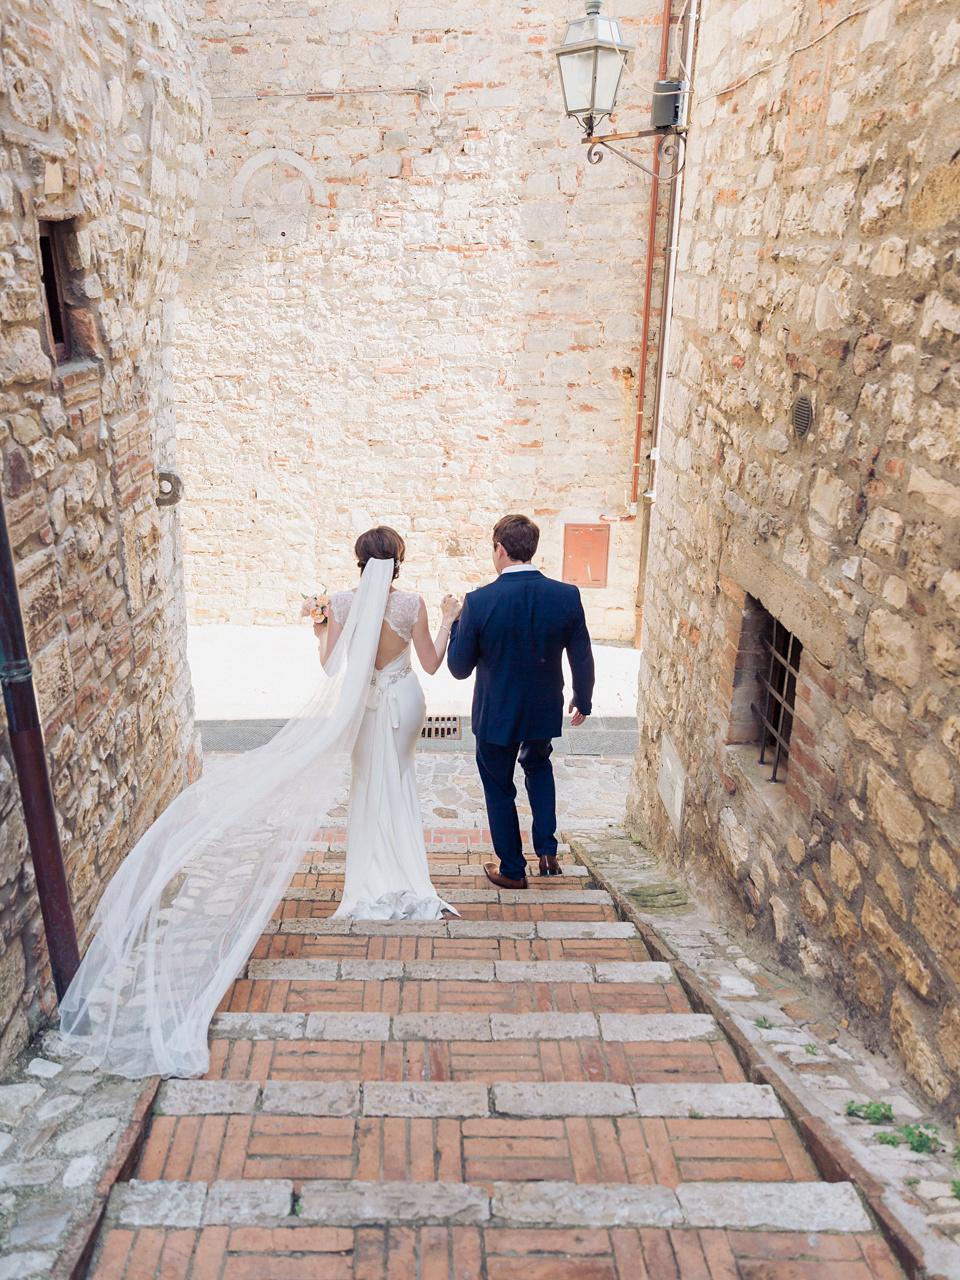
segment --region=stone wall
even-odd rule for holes
[[[443,590],[466,590],[491,576],[489,533],[496,518],[510,510],[530,513],[542,527],[540,564],[560,577],[564,524],[629,515],[648,178],[614,158],[588,166],[576,125],[563,117],[553,47],[576,11],[568,3],[458,0],[444,6],[275,3],[255,9],[232,0],[208,3],[202,28],[213,109],[208,171],[178,307],[179,440],[188,493],[184,511],[187,592],[191,621],[276,624],[298,619],[302,591],[349,584],[355,573],[350,549],[357,533],[377,522],[395,525],[409,540],[405,585],[423,591],[436,612]],[[583,590],[589,621],[598,637],[634,639],[639,525],[611,523],[608,586]],[[617,8],[629,38],[640,42],[633,75],[649,89],[655,76],[662,7],[653,0],[627,0]],[[649,95],[628,84],[621,127],[647,124]]]
[[[957,801],[960,778],[960,426],[958,233],[960,229],[960,23],[949,5],[886,0],[848,21],[835,6],[780,0],[735,4],[704,0],[686,177],[670,388],[652,540],[640,701],[641,740],[628,811],[635,831],[743,911],[746,922],[811,979],[835,983],[852,1013],[879,1038],[889,1037],[927,1096],[955,1110],[960,1097],[960,822]],[[759,767],[751,715],[752,629],[761,605],[803,643],[785,786]],[[803,439],[792,428],[792,402],[804,390],[813,403],[813,426]]]
[[[184,28],[187,12],[182,4],[107,7],[66,0],[7,4],[0,41],[0,448],[4,499],[49,755],[65,860],[82,948],[99,895],[131,843],[196,768],[177,509],[157,507],[158,468],[174,462],[174,405],[167,357],[173,296],[201,162],[203,100]],[[30,1025],[51,1001],[49,966],[19,798],[4,732],[0,760],[0,1063],[22,1047]],[[45,221],[58,223],[62,294],[73,350],[56,364],[47,327],[38,228]]]

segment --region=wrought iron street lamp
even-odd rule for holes
[[[682,130],[686,124],[686,104],[688,87],[683,81],[657,81],[653,90],[652,128],[639,132],[598,135],[595,131],[598,124],[613,113],[627,59],[636,46],[624,41],[618,20],[601,16],[602,0],[585,0],[586,15],[569,23],[562,45],[552,51],[557,58],[566,115],[578,120],[585,133],[583,142],[588,145],[587,159],[594,165],[603,159],[603,148],[613,152],[629,163],[662,180],[664,175],[651,169],[611,143],[650,137],[658,137],[657,149],[660,163],[671,166],[670,182],[682,171]]]
[[[614,111],[623,71],[629,55],[637,47],[624,41],[618,20],[600,16],[602,0],[586,0],[586,16],[570,22],[561,46],[553,51],[557,57],[566,114],[579,120],[588,136],[593,136],[596,125]]]

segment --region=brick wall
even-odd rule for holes
[[[960,1096],[960,1018],[957,1014],[960,860],[957,788],[960,783],[960,422],[958,253],[960,165],[955,156],[960,88],[960,25],[941,7],[889,0],[848,21],[832,6],[784,2],[731,6],[705,0],[683,203],[672,364],[650,559],[640,697],[641,740],[628,812],[636,833],[682,865],[810,979],[835,983],[853,1017],[890,1040],[928,1097],[955,1110]],[[803,644],[786,783],[768,783],[743,737],[736,668],[748,595],[784,624]],[[683,822],[677,839],[656,792],[663,734],[675,745],[686,773]],[[791,406],[802,390],[814,403],[814,425],[803,439],[792,429]]]
[[[259,7],[219,0],[206,6],[202,32],[214,109],[208,168],[179,303],[177,364],[181,451],[188,487],[184,516],[188,601],[195,622],[278,623],[298,618],[301,591],[353,581],[352,542],[374,522],[395,525],[410,541],[404,583],[424,592],[436,612],[443,591],[469,589],[490,576],[489,533],[500,514],[521,509],[541,524],[541,567],[560,577],[564,525],[629,515],[649,179],[616,159],[588,166],[576,125],[563,117],[553,47],[573,12],[565,2],[358,7],[335,3]],[[634,639],[639,525],[613,523],[607,587],[582,592],[591,626],[599,637]],[[662,6],[651,0],[627,0],[616,8],[629,38],[639,42],[633,75],[648,88],[656,75]],[[620,127],[646,125],[650,97],[631,87]],[[407,92],[429,83],[434,94]]]
[[[199,766],[194,750],[178,515],[156,505],[158,467],[174,463],[174,396],[165,352],[188,209],[200,169],[203,99],[183,30],[187,11],[178,2],[121,18],[104,7],[34,1],[7,6],[1,40],[5,86],[0,112],[0,445],[4,501],[49,757],[61,838],[82,946],[102,890],[133,841]],[[15,1054],[53,998],[47,954],[17,788],[4,733],[0,751],[0,1064]],[[52,358],[40,275],[38,229],[42,220],[63,224],[61,278],[74,349],[59,365]]]

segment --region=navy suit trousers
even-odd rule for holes
[[[519,757],[532,814],[532,834],[535,853],[538,857],[555,856],[557,851],[555,783],[551,761],[552,741],[548,739],[502,745],[476,739],[476,759],[484,791],[494,850],[499,860],[502,875],[519,881],[525,874],[526,861],[523,853],[518,815],[515,802],[517,791],[514,782],[515,767]]]

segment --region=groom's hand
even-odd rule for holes
[[[587,717],[582,713],[576,709],[575,704],[573,699],[571,699],[568,709],[572,714],[572,726],[576,727],[584,723]]]
[[[452,594],[446,594],[441,603],[442,621],[450,627],[459,617],[462,610],[462,601],[460,597]]]

